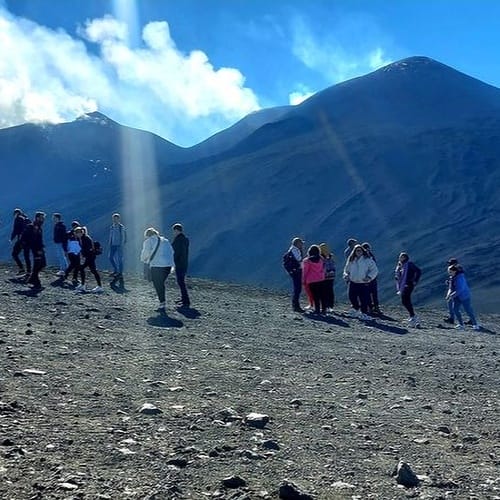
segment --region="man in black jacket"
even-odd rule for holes
[[[179,223],[177,223],[172,226],[174,236],[172,241],[172,245],[174,252],[174,261],[176,278],[181,294],[181,302],[184,307],[190,307],[190,301],[185,282],[185,278],[187,273],[189,249],[189,240],[185,235],[183,231],[183,226]]]
[[[68,238],[66,226],[62,220],[62,217],[60,213],[53,213],[52,219],[54,224],[53,229],[53,240],[56,246],[56,253],[58,261],[59,269],[56,275],[63,277],[68,266],[68,262],[66,257],[68,248],[67,247]]]
[[[28,283],[32,284],[34,290],[39,290],[42,288],[39,276],[40,271],[46,266],[46,260],[44,248],[42,227],[45,219],[45,212],[37,212],[35,215],[34,221],[27,226],[23,234],[23,242],[32,253],[33,257],[33,267],[32,272],[28,280]]]
[[[31,272],[31,262],[29,250],[26,246],[23,246],[22,236],[26,227],[30,222],[30,221],[20,208],[16,208],[13,213],[14,217],[13,228],[10,239],[13,243],[12,256],[19,269],[19,275],[24,275],[25,273],[29,276]],[[22,250],[26,267],[25,269],[19,257]]]

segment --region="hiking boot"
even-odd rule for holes
[[[304,309],[303,309],[299,306],[294,306],[293,309],[293,311],[299,313],[303,313],[305,312]]]
[[[81,285],[76,286],[75,291],[79,293],[85,293],[86,291],[85,285],[79,284]]]
[[[417,316],[414,316],[408,319],[408,326],[412,327],[416,327],[420,326],[420,322]]]
[[[103,293],[104,291],[104,290],[101,286],[97,286],[95,287],[90,291],[93,293]]]
[[[61,270],[57,272],[56,275],[57,276],[62,277],[66,277],[65,271]]]
[[[16,275],[17,276],[21,277],[25,275],[26,274],[23,268],[19,268],[19,269]]]

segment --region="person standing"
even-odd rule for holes
[[[460,267],[463,272],[463,268],[460,266],[457,258],[452,257],[448,260],[448,264],[447,269],[448,277],[445,281],[447,288],[447,296],[450,292],[452,281],[451,277],[448,271],[449,267],[454,265]],[[451,324],[454,324],[455,319],[454,306],[453,300],[447,300],[448,313],[448,317],[444,318],[444,322]]]
[[[172,226],[174,238],[173,236],[172,244],[174,255],[174,260],[176,280],[181,294],[181,301],[183,307],[190,307],[190,300],[185,281],[188,267],[189,251],[189,240],[184,233],[182,224],[177,223]]]
[[[142,262],[150,266],[151,274],[151,280],[155,289],[159,302],[159,306],[158,311],[164,313],[166,306],[166,281],[174,264],[174,251],[168,239],[160,235],[156,228],[150,227],[144,233],[144,240],[140,258]]]
[[[10,242],[13,243],[12,256],[19,269],[18,274],[20,276],[25,274],[28,278],[31,273],[31,261],[29,248],[23,244],[23,238],[22,240],[23,233],[27,226],[31,222],[21,209],[16,208],[13,213],[14,218],[13,227],[10,238]],[[25,267],[19,258],[20,252],[23,252]]]
[[[54,224],[53,229],[53,240],[56,246],[56,252],[59,268],[57,275],[63,277],[68,266],[68,262],[66,257],[68,250],[67,244],[68,242],[66,226],[62,220],[62,217],[60,213],[53,213],[52,219]]]
[[[476,319],[471,303],[471,293],[462,268],[457,264],[451,266],[449,266],[448,270],[451,282],[449,291],[447,295],[447,300],[453,302],[454,312],[458,322],[455,328],[460,330],[464,330],[464,324],[460,310],[462,305],[469,318],[474,330],[480,330],[480,326]]]
[[[378,291],[378,281],[377,283],[378,276],[369,282],[369,308],[370,314],[382,314],[379,306]],[[376,259],[372,251],[371,245],[367,241],[361,245],[368,255],[370,257],[376,262]]]
[[[65,271],[64,279],[67,279],[70,273],[72,272],[72,281],[73,285],[78,285],[78,274],[80,267],[80,256],[81,248],[79,239],[75,236],[75,229],[81,225],[78,221],[73,221],[71,224],[71,230],[67,234],[67,253],[69,261],[69,265]]]
[[[333,312],[334,302],[335,304],[334,284],[336,273],[335,255],[330,251],[329,246],[325,243],[321,243],[319,246],[321,256],[324,260],[325,276],[325,286],[324,288],[326,305],[327,311]]]
[[[126,229],[121,222],[121,217],[119,213],[114,213],[112,216],[112,225],[110,226],[109,241],[109,257],[113,270],[112,277],[121,278],[123,273],[123,258],[124,248],[127,239],[126,234]]]
[[[96,267],[96,255],[93,241],[85,227],[78,227],[73,231],[80,244],[81,254],[84,260],[79,268],[80,276],[80,285],[77,286],[75,290],[83,293],[87,291],[85,287],[86,275],[85,270],[87,266],[95,278],[97,286],[90,290],[92,293],[102,293],[103,291],[101,279]]]
[[[304,311],[300,306],[300,296],[302,289],[302,268],[301,268],[303,245],[304,241],[298,237],[292,239],[290,247],[283,257],[283,264],[286,271],[289,275],[292,281],[293,290],[292,297],[292,307],[295,312],[303,313]]]
[[[33,222],[27,225],[22,237],[24,243],[32,254],[33,258],[33,265],[31,274],[28,279],[27,283],[33,285],[33,290],[41,290],[42,288],[39,276],[41,270],[46,267],[46,261],[43,238],[43,231],[42,227],[45,220],[46,214],[43,212],[36,212]]]
[[[327,306],[325,288],[326,288],[324,259],[320,256],[320,248],[316,245],[312,245],[308,250],[308,256],[302,260],[302,275],[303,285],[307,284],[309,287],[313,296],[315,314],[326,314],[327,310]]]
[[[343,275],[344,279],[348,284],[348,293],[352,308],[349,314],[362,320],[369,320],[372,318],[367,315],[369,298],[369,283],[378,275],[378,269],[375,262],[367,253],[360,244],[354,245],[354,247],[345,265]]]
[[[421,276],[421,271],[413,262],[409,260],[409,255],[405,252],[401,252],[395,270],[395,274],[397,294],[400,295],[402,304],[407,310],[409,314],[408,322],[409,326],[419,326],[419,319],[416,315],[412,304],[411,295]]]

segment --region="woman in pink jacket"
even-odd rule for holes
[[[326,287],[325,276],[324,261],[321,256],[319,247],[316,245],[312,245],[308,250],[308,255],[302,262],[303,269],[302,274],[303,284],[309,286],[310,289],[313,296],[315,311],[316,314],[325,314],[327,307]]]

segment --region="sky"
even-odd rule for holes
[[[0,0],[0,128],[31,122],[67,122],[87,112],[99,111],[119,123],[153,132],[180,146],[191,146],[228,127],[248,114],[263,108],[298,104],[316,92],[342,81],[368,73],[397,60],[417,55],[430,57],[492,85],[500,87],[500,69],[497,53],[500,42],[500,0],[487,0]]]

